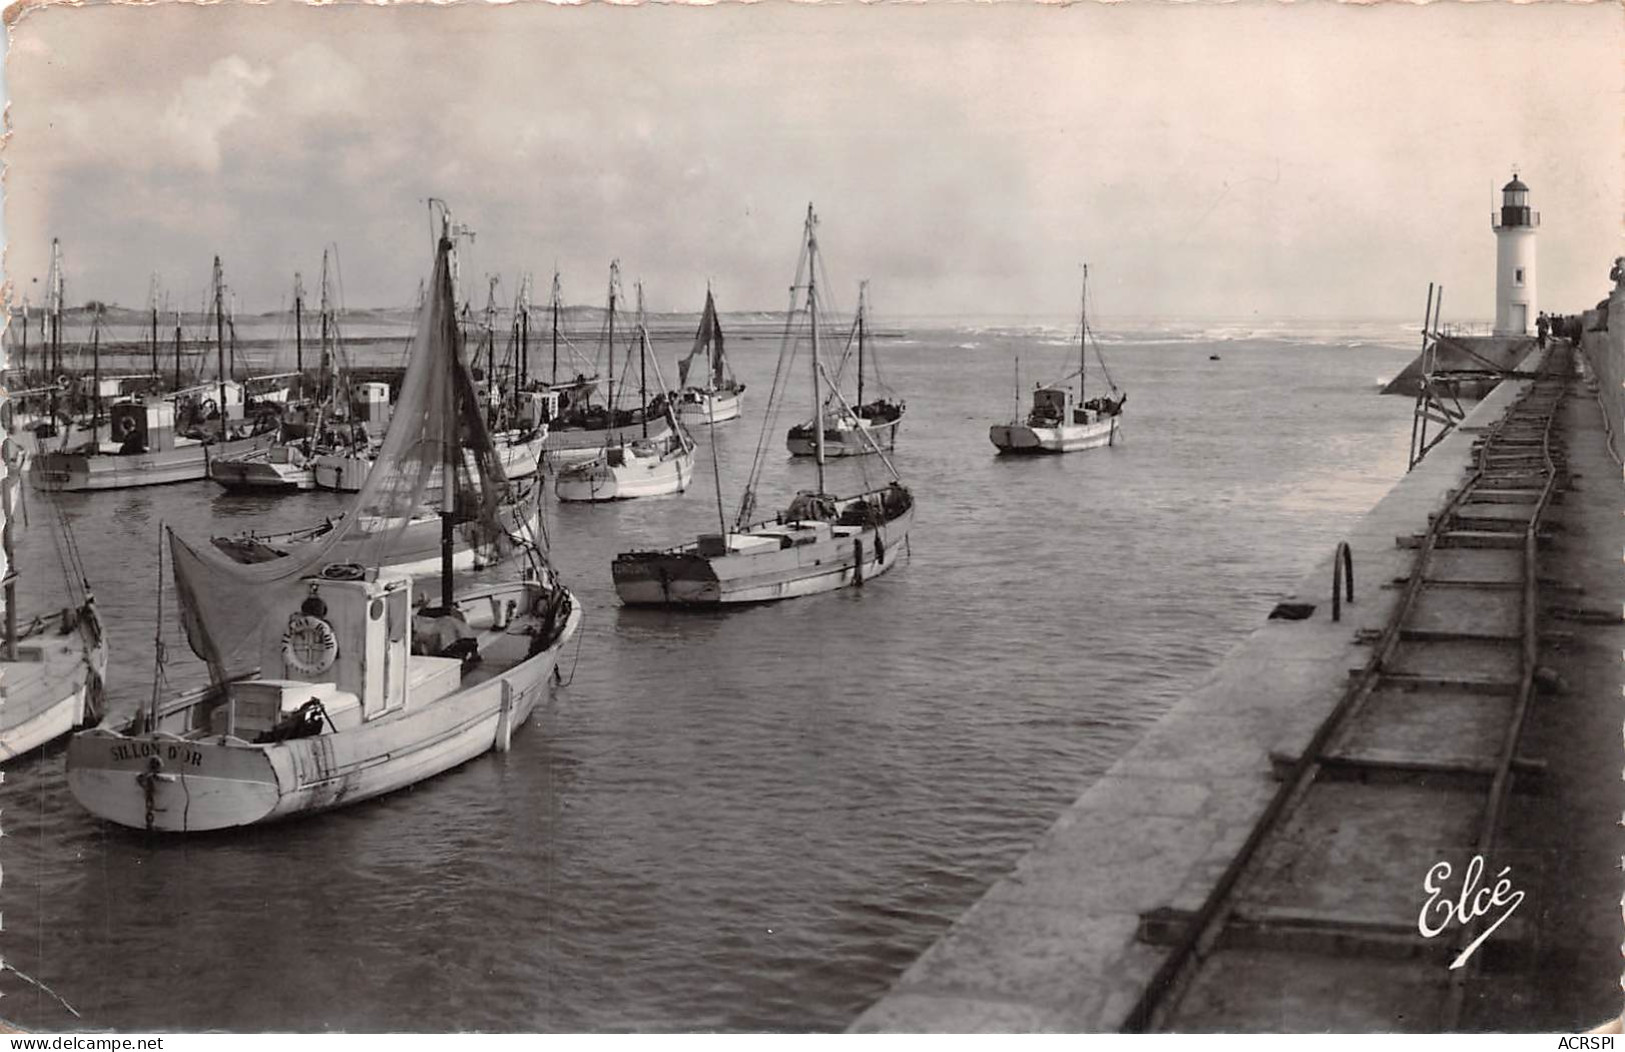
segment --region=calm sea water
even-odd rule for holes
[[[1129,397],[1122,446],[1043,461],[996,458],[986,428],[1012,414],[1017,354],[1024,382],[1055,376],[1073,360],[1064,331],[914,330],[880,344],[883,376],[909,403],[894,463],[919,496],[909,562],[862,589],[715,615],[619,609],[608,570],[616,550],[684,541],[718,522],[708,438],[703,432],[695,486],[686,495],[601,507],[548,505],[552,552],[588,610],[570,681],[501,755],[489,755],[406,792],[307,820],[231,835],[161,840],[94,822],[68,796],[61,748],[19,762],[4,773],[0,955],[71,1002],[79,1018],[10,972],[0,976],[0,1013],[29,1027],[274,1030],[840,1030],[1029,847],[1061,810],[1235,645],[1404,470],[1411,403],[1375,393],[1415,352],[1393,326],[1323,326],[1319,331],[1146,331],[1108,341],[1109,366]],[[158,523],[192,535],[309,523],[343,505],[333,494],[237,499],[201,483],[57,498],[80,544],[113,641],[112,704],[133,709],[152,693]],[[777,344],[736,339],[729,347],[748,390],[746,418],[718,427],[714,442],[730,518],[755,445]],[[42,609],[61,603],[48,500],[30,491],[24,593]],[[761,503],[770,510],[813,481],[813,467],[783,455],[784,416],[770,436]],[[168,681],[178,688],[200,677],[170,612]],[[874,464],[832,465],[833,491],[884,478]],[[795,406],[805,405],[803,366],[791,387]]]

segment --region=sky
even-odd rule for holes
[[[9,108],[3,223],[11,295],[41,300],[52,238],[60,238],[70,304],[93,299],[144,307],[154,273],[171,301],[201,307],[217,253],[241,312],[288,305],[295,271],[313,288],[324,245],[334,245],[348,307],[410,305],[431,264],[427,198],[441,197],[477,235],[461,254],[468,287],[499,274],[505,301],[528,271],[543,301],[556,266],[569,303],[601,302],[611,258],[657,310],[699,310],[709,281],[723,310],[783,308],[807,203],[817,206],[825,264],[843,307],[864,278],[879,316],[1060,316],[1074,309],[1084,262],[1097,317],[1421,318],[1430,280],[1445,285],[1445,321],[1492,318],[1495,244],[1489,217],[1515,166],[1541,215],[1537,280],[1543,308],[1575,311],[1601,298],[1612,257],[1625,252],[1625,15],[1619,3],[1278,4],[1030,3],[583,5],[313,6],[268,2],[39,7],[12,21],[4,76]]]

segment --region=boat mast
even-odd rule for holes
[[[295,278],[294,300],[295,322],[297,390],[296,397],[302,399],[304,375],[303,370],[302,314],[303,296],[302,279],[300,274],[296,271]]]
[[[61,257],[58,239],[52,238],[52,257],[49,295],[51,300],[50,315],[50,347],[49,360],[51,373],[60,376],[62,368],[60,338],[64,291],[61,269]]]
[[[437,265],[436,272],[445,275],[442,287],[433,291],[447,309],[441,313],[441,340],[446,372],[443,382],[446,402],[442,436],[442,469],[441,606],[442,613],[450,615],[454,605],[453,561],[454,531],[458,493],[456,472],[460,455],[457,441],[460,400],[457,395],[459,378],[457,374],[461,366],[457,343],[455,293],[451,283],[452,235],[449,211],[442,202],[442,233],[437,252],[445,259],[445,266]]]
[[[1080,361],[1079,384],[1079,407],[1081,408],[1085,398],[1087,347],[1087,287],[1088,265],[1084,263],[1082,291],[1080,298]]]
[[[857,322],[858,333],[857,390],[857,399],[856,404],[859,408],[864,405],[864,361],[865,339],[865,305],[867,282],[860,282]]]
[[[158,375],[160,367],[159,363],[158,322],[158,300],[157,277],[155,273],[152,278],[151,299],[151,336],[150,345],[152,365],[152,371],[155,377]]]
[[[178,391],[181,386],[182,329],[181,318],[181,312],[178,308],[175,312],[174,345],[174,381],[172,389]]]
[[[613,428],[615,423],[614,361],[615,356],[614,325],[619,269],[618,260],[611,262],[608,299],[608,368],[607,395],[610,427]]]
[[[815,436],[815,461],[817,469],[818,493],[823,494],[825,490],[825,450],[823,402],[818,351],[816,280],[817,265],[816,220],[812,205],[809,204],[806,225],[806,233],[808,249],[808,307],[810,330],[813,394],[813,424]]]
[[[52,258],[48,292],[50,300],[50,336],[48,358],[49,366],[46,379],[52,386],[50,411],[54,421],[58,413],[60,384],[56,380],[62,376],[61,348],[60,344],[61,330],[61,316],[64,294],[59,240],[52,238]]]
[[[648,426],[647,365],[648,337],[644,309],[643,287],[640,280],[636,285],[637,299],[640,366],[640,379],[639,388],[641,432],[643,438],[648,438]]]
[[[217,335],[217,376],[219,399],[218,407],[221,438],[225,438],[227,418],[225,353],[222,270],[219,257],[215,255],[213,263],[213,277]]]
[[[324,248],[322,262],[320,292],[320,317],[321,321],[320,342],[320,367],[321,379],[319,394],[323,401],[336,394],[329,386],[332,382],[332,376],[329,357],[330,315],[328,296],[328,250]]]
[[[101,415],[101,394],[99,370],[99,342],[101,310],[98,304],[93,315],[92,326],[92,397],[91,438],[93,443],[98,442],[99,426]]]
[[[520,370],[517,388],[523,390],[529,381],[528,366],[528,348],[530,305],[530,277],[528,273],[521,281],[520,302],[521,306],[520,321]]]
[[[494,275],[488,275],[488,297],[483,324],[486,344],[486,385],[487,389],[485,411],[488,425],[494,426],[495,422],[492,407],[491,394],[497,390],[494,325],[496,311],[495,300],[495,293],[499,278]]]
[[[560,299],[561,293],[559,272],[555,269],[551,293],[552,301],[551,309],[552,319],[551,346],[552,352],[552,376],[551,383],[556,386],[558,381],[557,367],[558,363],[559,330],[560,314]]]

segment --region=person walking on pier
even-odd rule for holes
[[[1546,347],[1549,328],[1549,322],[1545,312],[1541,312],[1538,316],[1536,326],[1538,347],[1542,349]]]

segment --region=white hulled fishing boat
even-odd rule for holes
[[[561,403],[559,414],[549,422],[544,445],[546,459],[559,467],[595,459],[608,444],[640,438],[661,439],[669,425],[664,406],[648,403],[626,410],[617,408],[614,362],[615,352],[615,328],[620,290],[619,263],[611,263],[603,348],[607,348],[607,365],[605,405],[590,402],[596,384],[585,380],[572,392],[576,397],[567,405]]]
[[[866,282],[860,289],[857,314],[830,393],[820,413],[823,436],[815,436],[811,419],[793,427],[787,433],[787,447],[792,455],[834,457],[861,456],[893,449],[906,407],[903,401],[888,396],[865,402],[866,344]],[[857,396],[855,403],[848,403],[839,394],[838,385],[854,347],[856,351]],[[816,453],[821,440],[822,452]]]
[[[749,481],[732,529],[725,521],[718,481],[719,531],[678,547],[620,553],[611,565],[616,594],[628,605],[700,607],[779,600],[860,585],[895,566],[906,554],[914,498],[882,451],[873,449],[892,477],[888,484],[839,498],[825,493],[823,436],[813,436],[819,489],[798,493],[785,510],[770,520],[755,520],[755,491],[764,459],[767,435],[775,423],[774,400],[770,398]],[[809,205],[795,287],[797,296],[805,288],[806,333],[810,347],[813,406],[815,411],[824,405],[823,388],[832,382],[820,362],[817,282],[818,258],[815,215]],[[794,357],[798,340],[793,329],[798,312],[794,301],[778,368],[787,370]],[[837,393],[836,404],[849,409]]]
[[[168,534],[173,570],[189,641],[210,668],[208,687],[154,702],[139,733],[124,734],[99,728],[74,736],[67,762],[69,788],[80,804],[104,819],[138,829],[192,832],[243,826],[324,810],[418,783],[490,750],[503,751],[547,692],[561,652],[580,624],[579,608],[538,549],[526,546],[524,573],[502,583],[455,592],[449,537],[459,523],[472,523],[498,536],[495,514],[506,489],[462,354],[451,284],[451,223],[443,216],[431,292],[422,307],[395,423],[348,523],[372,513],[402,519],[438,487],[445,543],[438,596],[415,599],[410,578],[329,558],[349,528],[305,556],[244,567]],[[478,472],[466,471],[462,450],[476,450]],[[437,470],[448,484],[430,484]]]
[[[556,496],[564,502],[605,502],[684,492],[692,478],[694,445],[682,424],[671,412],[671,404],[656,363],[656,376],[663,394],[659,402],[665,409],[664,423],[670,425],[651,434],[649,414],[646,408],[640,426],[642,434],[633,440],[625,437],[610,441],[594,459],[571,463],[560,468],[555,483]],[[642,406],[649,407],[647,384],[649,341],[642,306],[642,291],[640,285],[637,336],[640,366],[639,399]]]
[[[687,357],[679,361],[679,390],[676,397],[677,417],[683,421],[714,424],[736,419],[740,414],[744,385],[734,377],[725,357],[724,336],[717,314],[712,293],[708,287],[706,299],[693,347]],[[696,359],[703,354],[706,362],[705,383],[689,384],[690,370]]]
[[[1031,407],[1025,420],[1017,418],[1006,424],[995,424],[990,429],[990,439],[1001,454],[1055,454],[1112,446],[1119,439],[1122,408],[1127,396],[1113,382],[1088,327],[1087,296],[1087,269],[1085,265],[1080,324],[1078,370],[1053,383],[1036,387],[1032,394]],[[1112,394],[1086,400],[1087,353],[1091,344]],[[1076,395],[1069,384],[1075,377],[1078,382]]]
[[[21,450],[7,437],[0,460],[0,516],[3,526],[4,638],[0,646],[0,764],[55,740],[100,717],[108,649],[94,600],[82,575],[65,574],[75,605],[23,622],[19,615],[16,592],[15,535],[19,505]],[[65,519],[56,525],[70,538],[64,549],[71,555],[76,552]],[[0,417],[9,418],[9,405],[0,406]]]
[[[320,391],[314,406],[304,400],[304,295],[299,276],[295,274],[294,307],[295,373],[298,385],[294,406],[288,406],[281,431],[283,438],[266,449],[238,457],[221,457],[210,460],[209,477],[230,492],[268,493],[306,491],[317,488],[315,460],[333,450],[335,442],[321,442],[323,433],[336,434],[335,420],[349,418],[340,396],[345,389],[345,369],[339,353],[337,320],[329,296],[328,251],[324,249],[321,266],[319,319],[320,329],[318,380]],[[300,423],[293,422],[306,414],[312,415]],[[387,385],[375,385],[384,388],[387,408]]]
[[[218,377],[210,393],[178,391],[167,396],[113,403],[106,410],[112,440],[103,442],[99,435],[78,448],[36,453],[29,475],[34,488],[56,491],[81,491],[136,487],[206,479],[211,459],[242,457],[267,450],[276,439],[276,427],[268,420],[248,420],[244,386],[228,379],[220,262],[216,256],[213,273]],[[183,405],[195,410],[193,426],[177,430],[177,414]],[[102,415],[97,404],[92,419]],[[188,402],[188,394],[199,395]]]

